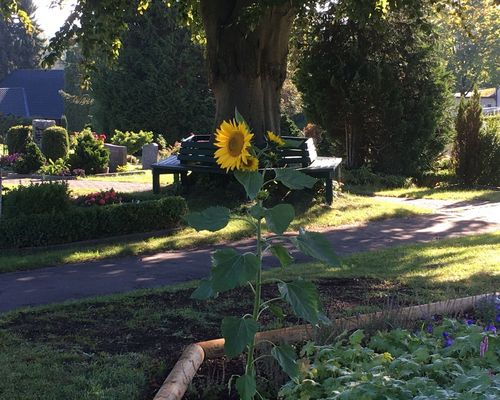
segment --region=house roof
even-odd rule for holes
[[[35,118],[45,118],[60,119],[64,111],[63,104],[63,100],[59,92],[64,86],[64,70],[42,70],[20,69],[11,73],[0,82],[0,93],[5,93],[4,95],[0,94],[0,112],[5,114],[9,113],[14,115]],[[22,96],[24,96],[24,107],[22,107]],[[2,110],[10,110],[8,113]]]
[[[11,114],[16,116],[23,117],[29,117],[29,112],[28,105],[24,88],[0,88],[0,113],[7,115]]]
[[[481,98],[495,98],[496,96],[497,89],[495,88],[488,88],[484,89],[480,89],[479,92]],[[468,98],[472,97],[473,93],[472,91],[471,91],[467,93],[465,97]],[[455,97],[460,98],[461,96],[461,94],[459,93],[455,93]]]

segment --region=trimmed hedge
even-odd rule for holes
[[[62,127],[58,126],[52,126],[45,129],[42,135],[41,143],[41,147],[43,152],[47,159],[55,161],[60,158],[64,158],[68,155],[69,151],[69,137],[66,129]]]
[[[59,212],[64,212],[68,210],[70,206],[70,197],[68,184],[65,182],[44,182],[37,184],[31,184],[27,186],[20,185],[16,188],[10,190],[4,195],[3,206],[3,214],[5,218],[15,218],[21,215],[48,214]]]
[[[13,126],[7,131],[6,142],[8,149],[9,154],[21,153],[25,153],[27,144],[32,141],[32,127],[30,126],[16,125],[18,126]]]
[[[24,216],[0,220],[0,248],[14,248],[42,246],[74,242],[127,234],[151,231],[172,228],[178,225],[182,217],[187,211],[186,201],[180,197],[166,197],[156,201],[147,201],[139,203],[128,203],[99,207],[80,208],[76,206],[67,212]]]

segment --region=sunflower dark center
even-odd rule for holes
[[[239,156],[242,152],[244,144],[244,137],[242,133],[238,131],[235,131],[231,136],[228,142],[228,150],[231,156],[235,157]]]

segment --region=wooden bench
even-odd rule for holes
[[[174,182],[178,182],[180,177],[181,184],[187,184],[186,179],[188,172],[199,172],[225,174],[226,172],[217,166],[214,156],[216,148],[210,141],[210,135],[192,135],[182,141],[179,154],[170,156],[152,165],[153,189],[154,193],[160,193],[160,174],[174,174]],[[340,166],[342,159],[333,157],[318,157],[312,138],[306,138],[286,136],[282,138],[290,145],[278,149],[278,166],[298,169],[310,176],[325,180],[326,198],[327,204],[332,204],[333,198],[333,187],[332,182],[335,172],[340,181]]]

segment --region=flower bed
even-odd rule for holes
[[[378,399],[379,393],[390,393],[394,399],[419,398],[487,399],[496,398],[500,385],[498,377],[500,365],[500,338],[495,331],[500,324],[500,300],[498,296],[484,295],[403,308],[335,320],[327,329],[315,332],[310,325],[300,325],[282,329],[259,332],[255,339],[259,347],[259,372],[257,389],[264,398],[295,399]],[[227,360],[224,356],[224,339],[217,339],[188,346],[158,393],[154,400],[178,400],[182,398],[184,388],[191,386],[186,398],[191,400],[205,399],[209,392],[212,398],[231,400],[239,398],[234,391],[227,392],[229,376],[241,373],[242,360],[238,358]],[[334,343],[327,346],[316,346],[311,342],[307,343],[297,357],[298,347],[289,346],[285,356],[278,362],[292,381],[285,384],[284,374],[270,361],[268,343],[304,343],[312,338],[328,338],[325,343]],[[431,397],[412,395],[409,390],[425,390],[427,381],[435,396],[441,395],[442,391],[463,390],[462,394],[453,397]],[[460,315],[460,319],[421,318],[432,315],[456,315]],[[373,334],[377,330],[390,329],[395,326],[406,327],[412,330],[394,329]],[[194,381],[190,383],[204,359],[206,360]],[[368,329],[373,335],[368,337],[360,328]],[[363,392],[347,393],[358,386]],[[479,388],[471,387],[475,381],[478,385],[485,384]],[[335,339],[334,335],[343,332],[348,332]],[[433,386],[432,378],[439,378]],[[400,388],[404,394],[397,393]]]
[[[500,399],[500,338],[496,333],[496,326],[490,322],[485,327],[470,320],[466,321],[446,319],[436,326],[430,324],[415,332],[399,329],[368,336],[361,330],[357,330],[349,336],[340,338],[332,345],[318,346],[308,342],[302,349],[300,355],[304,357],[301,361],[302,371],[297,368],[294,379],[282,387],[278,397],[283,400],[302,399],[376,399],[380,398],[409,399]],[[496,320],[500,320],[500,312]]]

